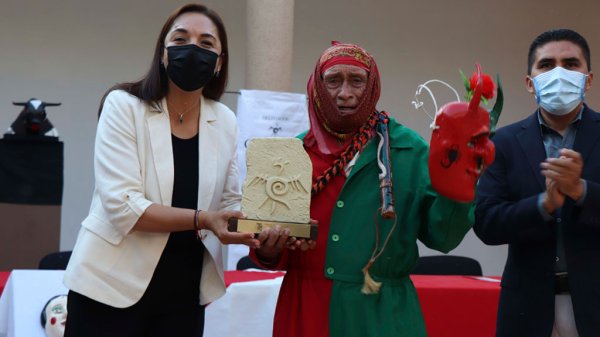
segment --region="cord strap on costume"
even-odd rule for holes
[[[364,148],[368,142],[376,133],[376,128],[379,122],[383,122],[387,123],[389,119],[386,113],[375,111],[369,118],[366,123],[361,126],[359,130],[354,136],[351,142],[338,158],[332,164],[332,166],[325,170],[321,175],[316,178],[311,190],[313,196],[317,195],[329,182],[333,178],[341,173],[354,156]],[[384,115],[384,117],[379,116]]]
[[[375,213],[374,219],[376,235],[375,241],[375,245],[368,263],[363,267],[362,271],[364,275],[364,282],[361,291],[364,294],[374,294],[379,292],[382,283],[374,280],[371,276],[369,272],[370,268],[377,259],[382,255],[394,232],[397,226],[397,219],[398,218],[394,217],[394,222],[382,245],[380,250],[379,248],[380,238],[379,215],[380,208]]]
[[[381,213],[383,218],[390,219],[395,217],[394,203],[394,199],[392,185],[392,176],[390,150],[389,135],[388,128],[389,118],[385,112],[381,112],[379,116],[380,121],[377,125],[377,133],[379,136],[379,141],[377,153],[377,160],[380,171],[379,175],[382,203]]]

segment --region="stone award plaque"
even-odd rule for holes
[[[247,174],[242,189],[242,196],[241,211],[247,215],[246,219],[233,218],[229,220],[229,231],[259,233],[265,228],[270,228],[278,225],[282,228],[288,228],[291,236],[308,239],[315,240],[317,236],[317,226],[310,224],[310,204],[311,194],[312,164],[302,145],[301,139],[293,138],[255,138],[248,141],[246,156]]]

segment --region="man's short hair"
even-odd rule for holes
[[[527,73],[531,75],[531,71],[535,58],[535,52],[541,47],[550,42],[567,41],[574,43],[581,48],[589,71],[591,70],[591,63],[590,50],[586,39],[578,33],[569,29],[552,29],[541,34],[534,39],[529,48],[528,59],[528,66]]]

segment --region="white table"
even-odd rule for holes
[[[204,337],[244,337],[248,336],[263,337],[268,337],[272,336],[272,330],[273,320],[277,299],[283,276],[274,279],[246,282],[233,283],[228,287],[225,295],[207,306],[206,311]]]
[[[5,337],[45,337],[45,331],[41,325],[40,318],[41,313],[48,300],[55,295],[66,294],[68,291],[62,283],[63,271],[43,270],[14,270],[11,273],[0,299],[0,336]]]
[[[207,306],[204,337],[245,337],[249,336],[264,337],[271,336],[274,310],[282,277],[274,279],[248,282],[233,283],[228,287],[226,295]],[[62,282],[64,271],[54,270],[13,270],[10,276],[0,299],[0,337],[46,337],[40,322],[40,314],[47,301],[52,297],[59,294],[64,294],[68,292]]]

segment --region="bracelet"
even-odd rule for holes
[[[197,209],[199,210],[195,210],[194,215],[194,228],[196,232],[196,238],[199,240],[201,240],[200,230],[198,215],[201,211],[201,210]]]

